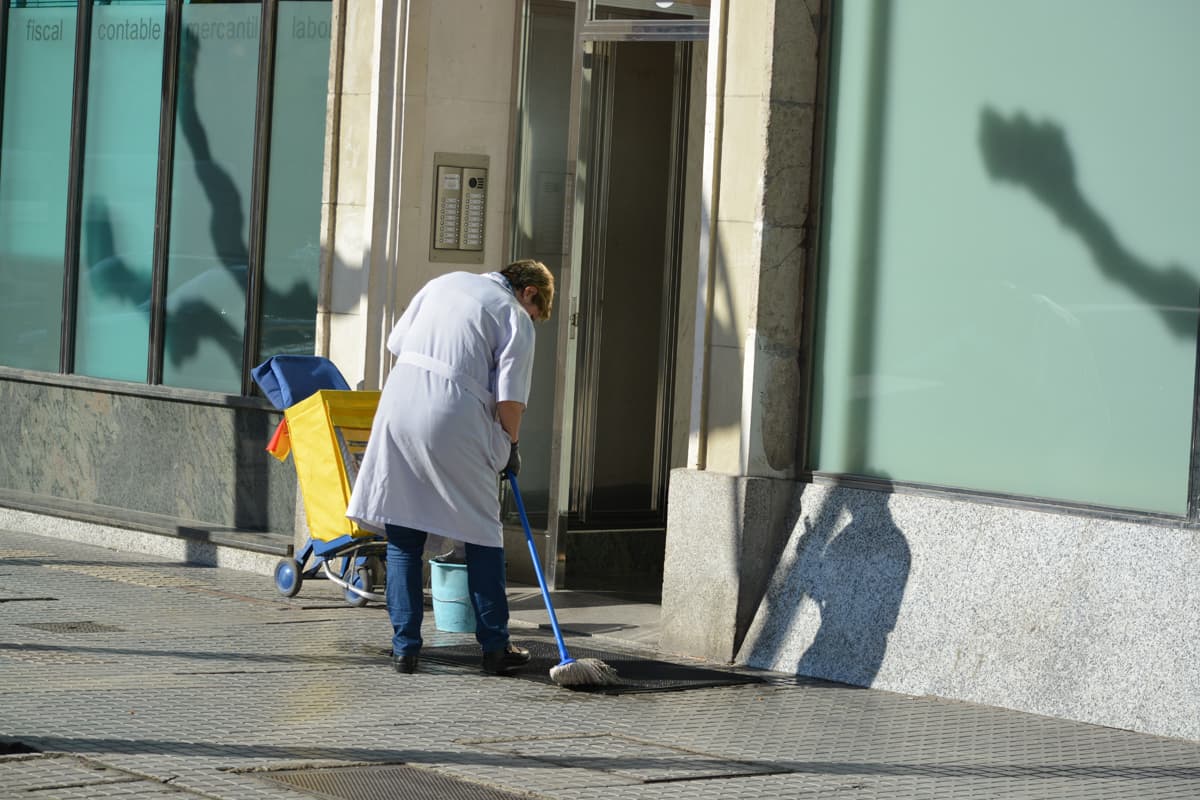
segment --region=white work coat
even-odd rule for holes
[[[346,514],[367,529],[382,530],[385,524],[402,525],[432,534],[426,552],[442,549],[435,536],[492,547],[502,547],[502,528],[499,516],[498,477],[509,458],[511,440],[496,418],[497,401],[528,402],[534,353],[534,325],[501,274],[456,272],[433,279],[418,292],[390,334],[386,346],[398,358],[385,384]]]

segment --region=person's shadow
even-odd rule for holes
[[[1108,223],[1090,204],[1079,188],[1074,161],[1062,128],[1050,121],[1035,122],[1018,112],[1008,119],[990,107],[981,111],[979,142],[985,166],[991,178],[1022,186],[1056,215],[1060,222],[1079,236],[1090,252],[1102,274],[1124,286],[1157,310],[1168,330],[1178,337],[1191,338],[1197,334],[1197,305],[1200,300],[1200,283],[1180,264],[1152,265],[1141,260],[1123,246]]]
[[[750,663],[774,664],[797,619],[809,600],[816,606],[821,620],[814,636],[797,661],[796,674],[870,687],[878,673],[886,653],[889,636],[896,624],[911,568],[911,555],[907,540],[893,519],[888,506],[891,493],[832,487],[815,513],[801,516],[802,534],[793,534],[792,557],[781,561],[792,566],[777,576],[768,592],[766,617],[751,651]]]

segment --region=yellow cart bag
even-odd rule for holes
[[[321,390],[285,410],[288,436],[301,491],[311,538],[327,542],[345,536],[366,537],[375,535],[345,517],[349,499],[363,456],[380,396],[380,391]]]

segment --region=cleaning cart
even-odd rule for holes
[[[317,356],[274,356],[254,369],[252,376],[273,404],[285,414],[267,449],[281,461],[291,454],[296,470],[309,530],[306,544],[299,552],[278,561],[273,575],[278,592],[289,597],[297,595],[305,578],[324,577],[343,589],[346,602],[359,607],[370,601],[387,602],[382,590],[385,577],[386,539],[344,516],[365,448],[380,395],[379,391],[352,391],[331,361]]]

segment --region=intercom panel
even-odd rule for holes
[[[435,183],[430,260],[437,262],[483,263],[486,238],[486,214],[488,187],[489,156],[472,154],[435,153],[434,175]]]

